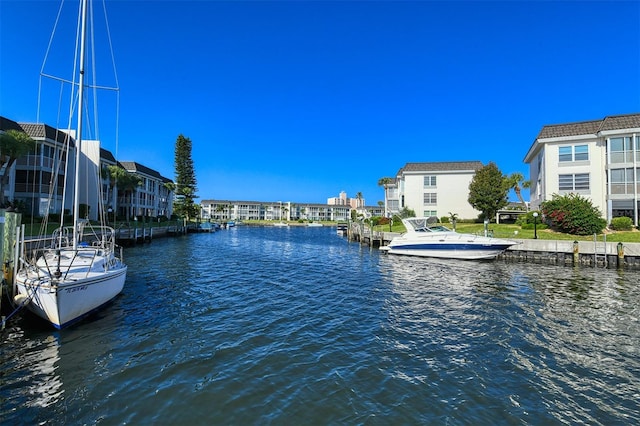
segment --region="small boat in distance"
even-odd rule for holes
[[[407,231],[399,236],[393,238],[388,245],[379,248],[388,254],[410,255],[415,256],[472,260],[477,259],[492,259],[510,247],[517,244],[517,242],[503,239],[456,232],[442,225],[436,224],[438,218],[432,217],[416,217],[402,219]]]
[[[282,222],[277,222],[273,224],[273,226],[278,227],[288,227],[289,225],[290,224],[280,221]]]
[[[308,222],[308,227],[322,227],[323,225],[322,223],[316,222],[310,222],[309,224]]]

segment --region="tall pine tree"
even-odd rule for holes
[[[176,181],[175,190],[174,213],[182,217],[186,217],[188,220],[198,216],[198,207],[194,201],[197,197],[197,192],[195,172],[192,156],[192,141],[180,133],[176,141],[175,148],[175,165]]]

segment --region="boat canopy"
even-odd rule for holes
[[[419,232],[453,232],[448,228],[442,225],[433,225],[438,222],[436,217],[430,216],[432,217],[418,217],[406,218],[402,219],[404,224],[408,231]]]

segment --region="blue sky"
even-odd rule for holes
[[[528,177],[528,167],[521,161],[543,125],[597,119],[612,115],[640,112],[640,1],[595,1],[132,1],[106,2],[120,87],[120,134],[117,149],[113,137],[101,136],[103,146],[125,161],[136,161],[174,180],[174,147],[179,133],[192,139],[199,198],[322,203],[344,190],[352,198],[360,191],[370,206],[383,199],[383,190],[377,184],[380,177],[393,176],[406,162],[469,161],[495,162],[503,173],[521,172]],[[18,121],[36,121],[39,74],[60,2],[0,0],[0,115]],[[57,110],[41,114],[42,121],[55,126]],[[61,61],[63,56],[53,55],[47,63]]]

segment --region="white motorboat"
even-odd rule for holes
[[[492,259],[518,242],[485,236],[456,232],[440,224],[436,224],[437,217],[402,218],[407,231],[399,236],[393,238],[388,245],[381,247],[380,250],[392,254],[442,258],[465,259]]]
[[[81,7],[79,33],[78,79],[76,84],[77,94],[72,100],[77,104],[72,110],[77,113],[75,141],[68,137],[65,149],[67,155],[75,150],[75,179],[64,177],[65,194],[73,197],[73,224],[68,226],[61,225],[53,234],[30,242],[29,248],[25,247],[24,236],[19,236],[18,259],[14,287],[14,301],[51,323],[58,330],[79,320],[112,300],[123,290],[128,266],[122,261],[122,250],[117,254],[114,228],[102,224],[98,225],[81,218],[79,193],[81,188],[92,188],[96,191],[100,191],[100,185],[90,186],[81,182],[80,177],[100,183],[100,164],[87,159],[87,150],[99,150],[98,141],[84,141],[83,118],[85,95],[85,65],[87,61],[86,46],[90,12],[88,0],[82,0]],[[53,191],[48,198],[47,212],[61,207]],[[99,219],[107,220],[103,203],[99,201]],[[68,163],[72,158],[65,158]],[[50,185],[55,189],[58,185]],[[69,135],[75,134],[68,130]]]

